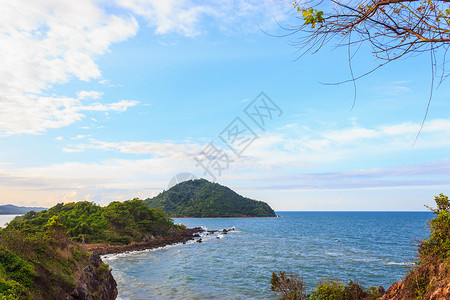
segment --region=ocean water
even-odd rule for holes
[[[18,215],[12,215],[8,214],[10,215],[0,215],[0,227],[4,227],[17,216],[20,216]]]
[[[298,273],[305,281],[309,289],[314,288],[316,282],[324,278],[337,278],[343,280],[356,280],[364,286],[381,285],[387,289],[393,283],[402,279],[404,275],[413,265],[416,257],[417,241],[428,236],[427,221],[433,217],[433,213],[425,212],[278,212],[282,218],[182,219],[174,219],[178,223],[182,223],[189,227],[203,226],[209,229],[237,228],[221,238],[217,238],[217,234],[203,236],[203,243],[191,242],[148,251],[106,256],[104,260],[112,267],[112,272],[118,284],[119,299],[277,299],[269,289],[271,273],[283,270]]]

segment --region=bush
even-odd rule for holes
[[[432,262],[436,263],[444,260],[450,258],[450,202],[447,196],[441,193],[439,196],[435,196],[435,201],[437,205],[436,209],[426,206],[437,216],[428,222],[430,234],[430,237],[419,244],[419,264],[423,263]]]
[[[17,281],[11,280],[6,281],[0,279],[0,299],[4,300],[21,299],[32,299],[31,295],[25,291],[23,286],[16,282]]]
[[[299,274],[287,274],[283,271],[278,273],[272,273],[271,284],[271,290],[278,294],[282,300],[363,300],[371,300],[380,297],[375,287],[371,287],[366,290],[357,283],[351,280],[348,284],[338,280],[324,279],[317,283],[317,288],[308,295],[305,291],[305,285],[303,280],[297,276]]]
[[[306,299],[307,296],[305,292],[305,285],[303,279],[298,277],[298,274],[286,273],[281,271],[277,273],[273,272],[271,280],[271,290],[278,294],[280,297],[280,299],[293,300],[301,300]]]
[[[15,229],[26,235],[34,235],[38,233],[49,232],[48,237],[54,241],[64,240],[63,236],[67,235],[68,237],[80,242],[84,241],[87,243],[103,243],[126,244],[135,241],[141,241],[144,236],[156,235],[167,235],[171,229],[179,229],[167,215],[161,211],[148,207],[142,200],[136,199],[122,202],[117,201],[111,202],[107,207],[101,207],[91,202],[84,201],[64,204],[60,203],[45,211],[28,213],[24,216],[18,217],[9,223],[8,230]]]

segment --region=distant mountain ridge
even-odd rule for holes
[[[17,206],[9,204],[5,205],[0,205],[0,214],[24,214],[32,210],[38,212],[44,210],[48,209],[47,208],[39,207],[27,207]]]
[[[276,215],[272,208],[266,203],[241,196],[229,188],[216,183],[209,182],[205,179],[196,179],[182,182],[161,193],[155,197],[144,200],[146,204],[153,208],[159,208],[166,212],[170,217],[275,217]]]

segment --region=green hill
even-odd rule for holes
[[[81,284],[84,290],[98,295],[98,299],[107,299],[101,295],[112,298],[117,294],[116,284],[107,265],[101,262],[100,258],[86,251],[82,245],[73,241],[67,237],[65,228],[58,217],[54,216],[45,223],[39,231],[29,232],[17,229],[10,225],[0,230],[0,299],[44,300],[49,299],[82,299],[71,296]],[[87,277],[88,272],[91,276]]]
[[[9,223],[8,228],[13,228],[27,234],[32,234],[45,231],[45,225],[54,218],[58,218],[64,227],[68,237],[79,242],[83,240],[88,243],[125,244],[135,241],[141,241],[144,236],[157,235],[165,236],[171,231],[179,228],[166,214],[159,210],[149,208],[142,200],[136,199],[122,202],[114,201],[107,206],[103,207],[87,201],[63,204],[58,204],[47,210],[39,212],[32,211],[22,216],[17,217]]]
[[[242,196],[238,194],[229,188],[216,183],[212,183],[204,179],[196,179],[182,182],[163,192],[154,198],[143,200],[146,204],[153,208],[159,208],[163,210],[171,217],[276,217],[275,213],[271,207],[265,202],[253,200]]]

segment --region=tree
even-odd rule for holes
[[[305,291],[305,285],[303,279],[299,278],[298,274],[290,273],[286,274],[285,272],[281,271],[277,273],[273,272],[272,277],[270,281],[271,285],[271,290],[279,295],[280,299],[291,300],[299,300],[308,299]]]
[[[356,96],[356,80],[367,75],[390,62],[412,55],[430,53],[432,79],[430,95],[422,126],[426,118],[431,100],[435,77],[440,76],[440,84],[449,75],[445,66],[446,54],[450,44],[450,0],[334,0],[328,1],[314,0],[293,1],[293,5],[296,11],[302,14],[298,18],[300,24],[288,29],[294,34],[301,33],[296,44],[304,53],[315,53],[332,40],[338,40],[338,46],[348,46],[348,59],[352,79],[343,82],[353,82]],[[381,62],[378,66],[359,76],[353,74],[351,62],[353,55],[351,48],[359,49],[362,44],[370,44],[373,55]]]
[[[430,237],[421,242],[419,246],[419,262],[423,263],[431,261],[435,261],[440,262],[450,257],[450,199],[442,193],[435,197],[437,208],[426,207],[436,215],[429,223]]]
[[[300,41],[299,45],[305,47],[307,51],[317,51],[324,44],[336,37],[343,39],[345,45],[355,45],[366,42],[371,44],[375,56],[381,60],[392,61],[409,54],[431,51],[432,53],[439,48],[448,49],[450,38],[450,0],[371,0],[345,1],[331,0],[332,6],[328,11],[320,8],[328,8],[322,0],[306,0],[292,3],[297,11],[302,13],[303,24],[299,25],[295,30],[306,34]]]

